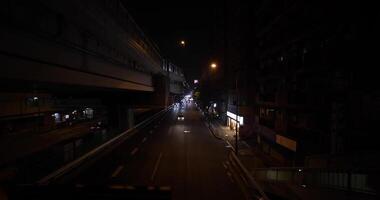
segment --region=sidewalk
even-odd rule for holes
[[[282,162],[277,160],[270,156],[265,154],[259,150],[258,150],[256,145],[251,141],[247,141],[239,139],[238,144],[239,159],[245,164],[248,169],[256,168],[273,167],[277,167],[282,166]],[[224,140],[230,144],[233,150],[235,150],[236,142],[236,135],[235,130],[231,130],[228,126],[224,126],[217,122],[213,122],[215,123],[211,123],[211,127],[216,137]]]
[[[309,199],[313,200],[322,199],[373,199],[369,196],[360,194],[352,194],[348,195],[347,191],[314,187],[310,187],[303,185],[296,185],[286,182],[257,181],[271,199]],[[249,141],[239,140],[238,144],[239,148],[238,153],[239,151],[238,157],[241,162],[250,173],[256,179],[253,175],[253,171],[258,168],[264,168],[279,167],[283,166],[281,162],[261,152],[254,146],[248,145],[254,143]],[[210,124],[210,129],[216,138],[225,140],[230,145],[233,150],[235,149],[235,131],[229,129],[229,127],[224,126],[216,122]]]

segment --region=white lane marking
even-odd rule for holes
[[[190,131],[188,130],[184,130],[184,133],[190,133]]]
[[[160,153],[159,156],[158,160],[157,160],[153,171],[151,177],[151,181],[153,181],[158,168],[162,155],[162,153]]]
[[[224,168],[227,169],[228,168],[226,164],[224,162],[222,163]]]
[[[227,172],[227,175],[230,177],[233,175],[229,172]]]
[[[231,182],[234,183],[234,181],[231,173],[229,172],[227,172],[227,174]]]
[[[137,146],[136,148],[134,148],[132,152],[129,154],[134,155],[138,150]]]
[[[118,166],[114,172],[113,172],[111,177],[115,178],[113,177],[115,177],[123,170],[124,166],[120,166],[122,165]]]
[[[147,137],[144,137],[141,142],[144,143],[147,139]]]

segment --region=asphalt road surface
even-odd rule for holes
[[[117,148],[107,156],[85,170],[72,181],[77,184],[109,184],[120,183],[137,186],[157,186],[170,187],[172,191],[172,199],[243,199],[244,197],[232,178],[223,166],[223,162],[227,160],[227,156],[228,150],[224,142],[216,139],[209,131],[202,120],[201,114],[193,104],[183,105],[184,121],[178,121],[177,117],[179,110],[175,108],[164,117],[158,120],[148,127],[138,133]]]

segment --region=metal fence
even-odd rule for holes
[[[278,183],[287,183],[297,185],[304,187],[317,187],[342,190],[356,192],[371,194],[376,194],[376,191],[370,186],[369,181],[369,177],[371,173],[372,175],[372,170],[358,170],[336,169],[307,168],[295,168],[274,168],[256,169],[251,172],[254,177],[259,181],[264,181]]]

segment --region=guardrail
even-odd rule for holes
[[[297,185],[304,187],[317,187],[342,190],[352,192],[356,192],[376,195],[376,191],[369,186],[369,182],[370,170],[358,170],[338,169],[314,168],[290,167],[288,168],[266,168],[256,169],[252,171],[252,175],[254,176],[256,180],[261,181],[276,183],[287,183]],[[373,171],[373,173],[379,173],[374,171]]]
[[[71,162],[67,164],[46,176],[37,181],[37,184],[41,185],[45,185],[50,183],[56,180],[75,169],[79,167],[87,161],[93,159],[101,153],[106,151],[110,151],[115,148],[127,139],[134,135],[138,129],[143,127],[147,125],[156,119],[164,114],[168,111],[173,108],[173,104],[167,108],[157,113],[151,117],[139,123],[133,127],[127,130],[115,137],[103,144]]]
[[[266,195],[264,191],[261,187],[252,176],[249,172],[244,166],[232,150],[229,154],[228,159],[234,169],[243,181],[245,184],[247,192],[248,190],[247,198],[249,199],[268,200],[269,200],[268,196]]]
[[[224,140],[223,136],[221,132],[220,134],[220,132],[210,120],[206,118],[206,125],[215,138],[216,138],[220,140]],[[231,144],[231,148],[232,147],[234,151],[235,151],[233,147],[232,146]],[[225,141],[228,143],[229,143],[226,139]]]

